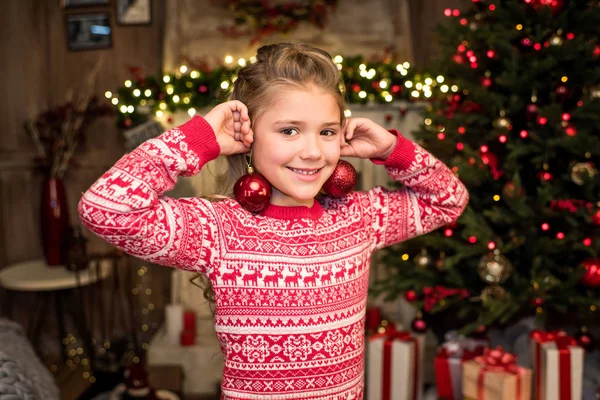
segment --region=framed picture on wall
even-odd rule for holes
[[[66,15],[67,44],[70,51],[104,49],[112,47],[112,31],[110,23],[110,13],[88,13],[86,14],[70,14]]]
[[[63,8],[83,7],[86,6],[105,6],[110,4],[110,0],[60,0],[62,9]]]
[[[146,25],[150,24],[152,19],[151,8],[151,0],[116,0],[116,19],[118,24],[123,25]]]

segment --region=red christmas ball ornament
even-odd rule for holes
[[[583,265],[585,269],[585,272],[581,278],[580,281],[584,286],[592,288],[596,288],[600,287],[600,259],[589,259],[585,261],[584,260]]]
[[[485,335],[487,332],[487,326],[485,325],[480,325],[474,332],[475,334],[480,335]]]
[[[592,217],[592,223],[596,225],[600,225],[600,208]]]
[[[427,324],[423,319],[419,318],[416,318],[412,321],[411,326],[413,331],[417,333],[422,333],[426,332],[427,328]]]
[[[459,54],[455,54],[452,58],[455,63],[458,64],[463,64],[464,62],[464,58],[463,56]]]
[[[555,90],[556,96],[556,98],[560,101],[564,101],[569,95],[569,91],[566,85],[558,85]]]
[[[260,174],[253,171],[252,167],[248,167],[248,174],[244,175],[240,178],[238,180],[234,186],[234,197],[244,208],[251,212],[261,212],[269,203],[272,191],[270,183]]]
[[[404,295],[405,299],[409,302],[412,303],[418,300],[419,298],[418,294],[413,290],[409,290],[404,293]]]
[[[593,53],[596,56],[600,56],[600,45],[598,45],[594,48]]]
[[[531,306],[535,307],[535,308],[543,306],[544,302],[544,300],[543,299],[539,297],[535,297],[535,298],[530,299],[530,302]]]
[[[130,128],[132,124],[132,120],[129,118],[128,118],[124,120],[123,125],[128,128],[129,126]]]
[[[357,174],[352,164],[344,160],[340,160],[332,174],[323,186],[323,189],[330,195],[334,197],[343,197],[352,191],[356,184],[357,178]]]
[[[526,106],[526,118],[530,120],[531,120],[534,118],[535,118],[537,111],[537,105],[532,103]]]
[[[487,77],[484,77],[481,82],[483,86],[487,88],[491,87],[493,82],[491,78]]]
[[[577,341],[578,344],[588,352],[593,350],[595,344],[595,340],[594,339],[591,335],[586,327],[584,327],[579,331],[574,335],[574,336]]]
[[[508,197],[511,198],[515,198],[523,196],[524,192],[522,187],[520,186],[517,187],[512,181],[508,181],[504,186],[502,190],[503,194]]]

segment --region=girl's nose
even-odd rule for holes
[[[321,158],[322,154],[320,139],[319,135],[306,135],[304,140],[302,144],[302,150],[299,156],[304,159],[317,159]]]

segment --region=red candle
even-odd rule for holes
[[[181,338],[180,342],[181,346],[191,346],[195,344],[195,331],[188,330],[184,330],[181,334]]]
[[[191,331],[196,332],[196,316],[194,312],[192,311],[188,311],[184,312],[184,319],[183,330],[186,331]]]

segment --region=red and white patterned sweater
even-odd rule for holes
[[[79,204],[80,217],[88,228],[114,245],[137,257],[156,263],[206,274],[213,285],[216,309],[214,322],[225,360],[222,385],[223,398],[231,400],[298,399],[340,400],[362,399],[363,381],[364,320],[370,260],[373,251],[433,230],[458,218],[468,201],[467,190],[446,166],[420,147],[399,135],[396,147],[384,164],[390,176],[405,185],[402,189],[391,191],[378,187],[365,192],[354,192],[341,199],[322,198],[312,208],[271,206],[259,214],[249,213],[233,199],[211,202],[201,198],[173,199],[162,195],[174,186],[179,175],[189,176],[198,173],[204,164],[218,156],[220,150],[211,126],[200,117],[195,117],[188,122],[144,143],[121,159],[84,194]]]

